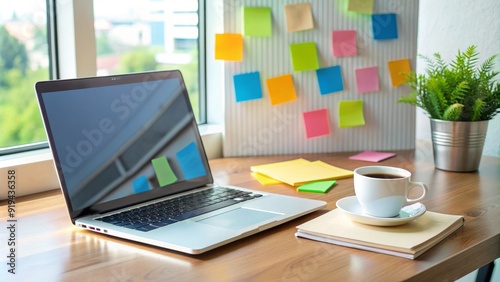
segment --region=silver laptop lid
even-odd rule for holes
[[[213,182],[205,153],[183,79],[180,71],[162,71],[112,76],[38,82],[35,86],[38,101],[62,190],[73,222],[79,217],[121,208],[149,200],[204,186]]]

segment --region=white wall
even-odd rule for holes
[[[417,49],[416,44],[417,39],[418,1],[407,1],[393,0],[375,2],[374,13],[396,13],[398,25],[398,40],[373,40],[371,16],[347,12],[347,0],[339,1],[284,0],[280,1],[254,0],[223,0],[224,33],[242,33],[242,6],[257,6],[270,7],[272,14],[272,37],[244,37],[244,53],[242,62],[224,61],[225,125],[223,156],[242,156],[370,150],[390,150],[413,149],[415,145],[415,109],[395,102],[409,91],[404,87],[392,87],[387,62],[393,60],[409,58],[411,67],[415,67]],[[339,65],[343,76],[344,90],[326,95],[320,95],[315,71],[293,71],[289,49],[291,43],[315,42],[320,68]],[[233,81],[233,75],[259,71],[263,98],[244,102],[236,102]],[[310,2],[315,28],[297,32],[287,32],[284,5]],[[271,106],[270,94],[266,86],[266,79],[291,73],[297,96],[295,101]],[[356,29],[357,56],[348,57],[336,57],[332,55],[331,38],[332,30]],[[363,126],[340,128],[338,116],[339,102],[347,100],[362,100],[364,117],[367,123]],[[327,108],[330,134],[314,138],[306,138],[305,129],[302,113]],[[362,94],[356,92],[355,69],[372,66],[378,66],[378,72],[380,91]],[[207,54],[207,58],[213,57],[213,53]],[[207,33],[208,38],[214,35]]]
[[[469,45],[476,45],[480,54],[480,62],[495,54],[499,54],[496,62],[496,69],[500,72],[500,0],[494,0],[420,0],[418,42],[418,53],[423,55],[430,56],[436,52],[440,53],[446,61],[451,61],[459,50],[464,51]],[[489,126],[483,154],[493,156],[500,156],[500,115],[489,122]],[[430,120],[419,110],[417,114],[416,138],[430,140]],[[417,72],[423,72],[426,64],[419,58],[417,64]]]

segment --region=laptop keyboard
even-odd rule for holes
[[[223,187],[219,187],[202,191],[176,198],[166,200],[115,214],[95,219],[111,224],[145,232],[177,222],[245,201],[263,196],[260,194]]]

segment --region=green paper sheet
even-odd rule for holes
[[[336,180],[333,180],[329,181],[324,181],[308,183],[301,186],[297,188],[297,191],[302,192],[303,192],[326,193],[336,182]]]

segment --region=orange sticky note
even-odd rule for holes
[[[215,34],[215,59],[217,60],[240,61],[242,61],[243,57],[243,36],[240,34],[224,33],[226,34]]]
[[[292,101],[296,99],[296,93],[293,82],[292,76],[291,74],[287,74],[281,76],[270,78],[266,80],[267,87],[269,92],[272,105],[275,105]]]
[[[404,73],[410,73],[411,70],[410,63],[409,59],[402,59],[398,60],[388,61],[388,66],[390,74],[392,85],[394,87],[396,87],[406,83],[407,79],[403,74]]]

